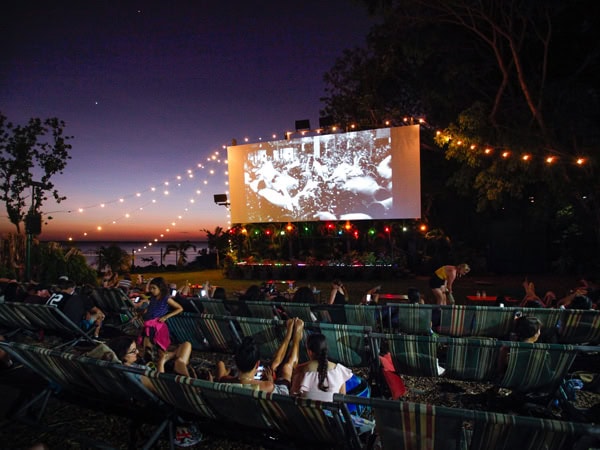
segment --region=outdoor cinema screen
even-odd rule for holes
[[[335,134],[317,135],[295,139],[256,143],[228,147],[229,184],[230,188],[231,219],[233,223],[287,222],[330,220],[411,219],[419,218],[421,213],[420,180],[419,126],[405,126]]]

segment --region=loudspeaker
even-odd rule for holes
[[[29,213],[25,218],[25,229],[27,234],[37,235],[41,234],[42,226],[42,217],[40,213]]]
[[[214,202],[218,204],[221,203],[226,203],[228,202],[227,195],[225,194],[215,194],[214,197]]]
[[[305,130],[310,130],[310,120],[306,119],[307,120],[296,120],[295,123],[295,127],[296,131]]]

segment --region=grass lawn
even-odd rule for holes
[[[489,295],[510,295],[517,298],[522,298],[524,294],[522,283],[525,277],[517,275],[507,276],[495,276],[491,275],[479,276],[471,273],[455,282],[454,295],[457,304],[464,304],[468,302],[466,295],[474,295],[479,290],[484,291]],[[260,284],[267,280],[228,279],[224,277],[221,270],[204,270],[192,272],[177,272],[145,273],[143,278],[147,280],[156,276],[162,276],[170,283],[175,283],[180,287],[186,283],[199,284],[209,281],[213,285],[225,287],[229,299],[234,299],[233,292],[238,291],[243,291],[252,284]],[[362,296],[366,291],[375,286],[381,284],[383,293],[406,293],[408,287],[417,287],[426,298],[428,303],[432,301],[432,296],[428,287],[428,277],[416,277],[382,281],[376,280],[369,281],[361,280],[344,282],[349,294],[349,303],[359,303]],[[543,296],[547,290],[553,290],[559,298],[566,294],[568,290],[578,285],[577,278],[573,276],[535,275],[528,278],[535,283],[538,295]],[[308,285],[315,286],[320,290],[322,300],[326,299],[331,289],[331,283],[327,281],[314,281],[303,280],[298,282],[296,286]]]

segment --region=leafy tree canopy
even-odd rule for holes
[[[62,173],[70,157],[69,152],[71,145],[67,143],[72,137],[64,136],[65,123],[57,118],[50,118],[43,121],[38,118],[31,118],[26,126],[14,125],[8,121],[6,116],[0,113],[0,199],[5,205],[9,219],[15,226],[17,233],[20,233],[20,225],[27,213],[27,206],[37,212],[48,198],[47,193],[51,194],[58,203],[67,198],[58,193],[50,179],[57,173]],[[33,196],[28,206],[25,201],[29,195]]]

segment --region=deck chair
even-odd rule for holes
[[[250,312],[252,317],[257,318],[270,319],[279,318],[279,317],[276,311],[275,304],[271,302],[267,301],[246,301],[245,304]]]
[[[499,351],[499,347],[495,339],[487,338],[455,338],[444,341],[446,352],[444,364],[445,371],[444,376],[451,379],[473,381],[487,381],[494,380],[497,374],[497,368]]]
[[[441,335],[455,337],[466,337],[471,335],[475,316],[475,309],[473,306],[457,305],[440,305],[441,314],[440,325],[438,332]]]
[[[236,328],[232,317],[207,314],[184,313],[184,312],[169,319],[169,329],[175,340],[179,342],[190,341],[193,348],[203,351],[211,351],[223,353],[234,353],[236,348],[240,342],[240,338]]]
[[[376,434],[379,438],[383,449],[414,450],[499,450],[514,449],[543,450],[557,450],[589,447],[577,447],[577,443],[590,438],[597,438],[600,433],[598,427],[590,424],[545,419],[479,411],[373,398],[360,398],[346,395],[334,394],[334,402],[363,404],[372,408],[376,421]]]
[[[263,319],[257,318],[235,317],[234,319],[240,332],[240,339],[249,336],[253,337],[258,346],[261,360],[270,360],[278,349],[286,333],[286,328],[285,321],[277,319]]]
[[[512,308],[507,308],[491,306],[472,306],[475,310],[475,317],[473,321],[471,336],[487,337],[503,339],[507,337],[513,328],[514,324],[515,312]]]
[[[129,445],[134,445],[137,433],[136,428],[142,423],[148,423],[155,426],[151,435],[142,446],[136,445],[137,448],[149,449],[154,445],[164,431],[169,431],[169,442],[172,443],[172,426],[175,408],[163,402],[142,385],[136,377],[144,373],[141,369],[127,368],[120,363],[110,362],[45,348],[13,342],[0,342],[0,348],[8,352],[14,360],[19,362],[48,381],[46,388],[37,396],[22,406],[14,416],[18,419],[39,424],[45,415],[50,396],[57,396],[63,400],[96,410],[100,409],[108,413],[133,418]],[[36,413],[32,419],[30,412],[33,408]],[[89,435],[84,437],[89,441]]]
[[[305,322],[314,322],[313,313],[311,309],[311,305],[307,303],[281,302],[280,306],[289,318],[295,317],[299,318]]]
[[[600,311],[596,310],[580,310],[564,309],[560,317],[559,336],[559,342],[567,344],[597,344],[600,340]]]
[[[381,330],[381,323],[382,319],[381,308],[375,305],[352,305],[348,304],[344,306],[346,316],[347,324],[352,325],[357,325],[368,326],[375,330]]]
[[[102,326],[111,326],[120,329],[124,329],[131,320],[135,317],[134,306],[130,299],[120,288],[112,287],[108,288],[104,287],[96,287],[92,292],[91,296],[95,305],[105,313],[106,317]]]
[[[91,336],[93,329],[86,333],[79,326],[73,322],[57,308],[53,306],[21,303],[17,302],[5,302],[0,305],[0,319],[13,330],[11,334],[24,330],[35,332],[42,330],[46,333],[57,335],[66,340],[56,348],[76,346],[80,341],[94,342]],[[9,320],[13,320],[11,326]]]
[[[429,335],[432,325],[432,310],[429,305],[411,304],[388,304],[387,306],[393,309],[398,309],[398,314],[397,318],[398,322],[398,331],[406,334],[425,335]]]
[[[193,304],[197,303],[201,304],[203,314],[210,314],[223,316],[227,316],[231,314],[227,308],[223,300],[215,299],[207,299],[209,298],[198,297],[193,300]]]
[[[502,387],[509,388],[523,393],[546,392],[553,397],[562,381],[566,376],[580,348],[571,345],[513,342],[500,343],[508,348],[508,363],[505,373],[498,383]]]
[[[371,335],[377,352],[381,346],[381,340],[385,339],[389,347],[391,358],[397,373],[405,375],[417,376],[436,377],[440,375],[438,367],[438,356],[439,338],[427,336],[403,335],[384,333],[374,333]]]
[[[269,436],[270,442],[280,440],[284,443],[289,441],[310,443],[316,446],[344,449],[357,449],[361,448],[356,432],[348,425],[351,421],[349,414],[343,405],[326,402],[320,402],[276,394],[269,394],[235,384],[213,383],[207,381],[151,372],[148,376],[163,400],[177,405],[182,410],[208,419],[212,415],[216,417],[215,427],[221,425],[230,430],[235,427],[236,432],[246,432],[255,437],[263,433]]]

